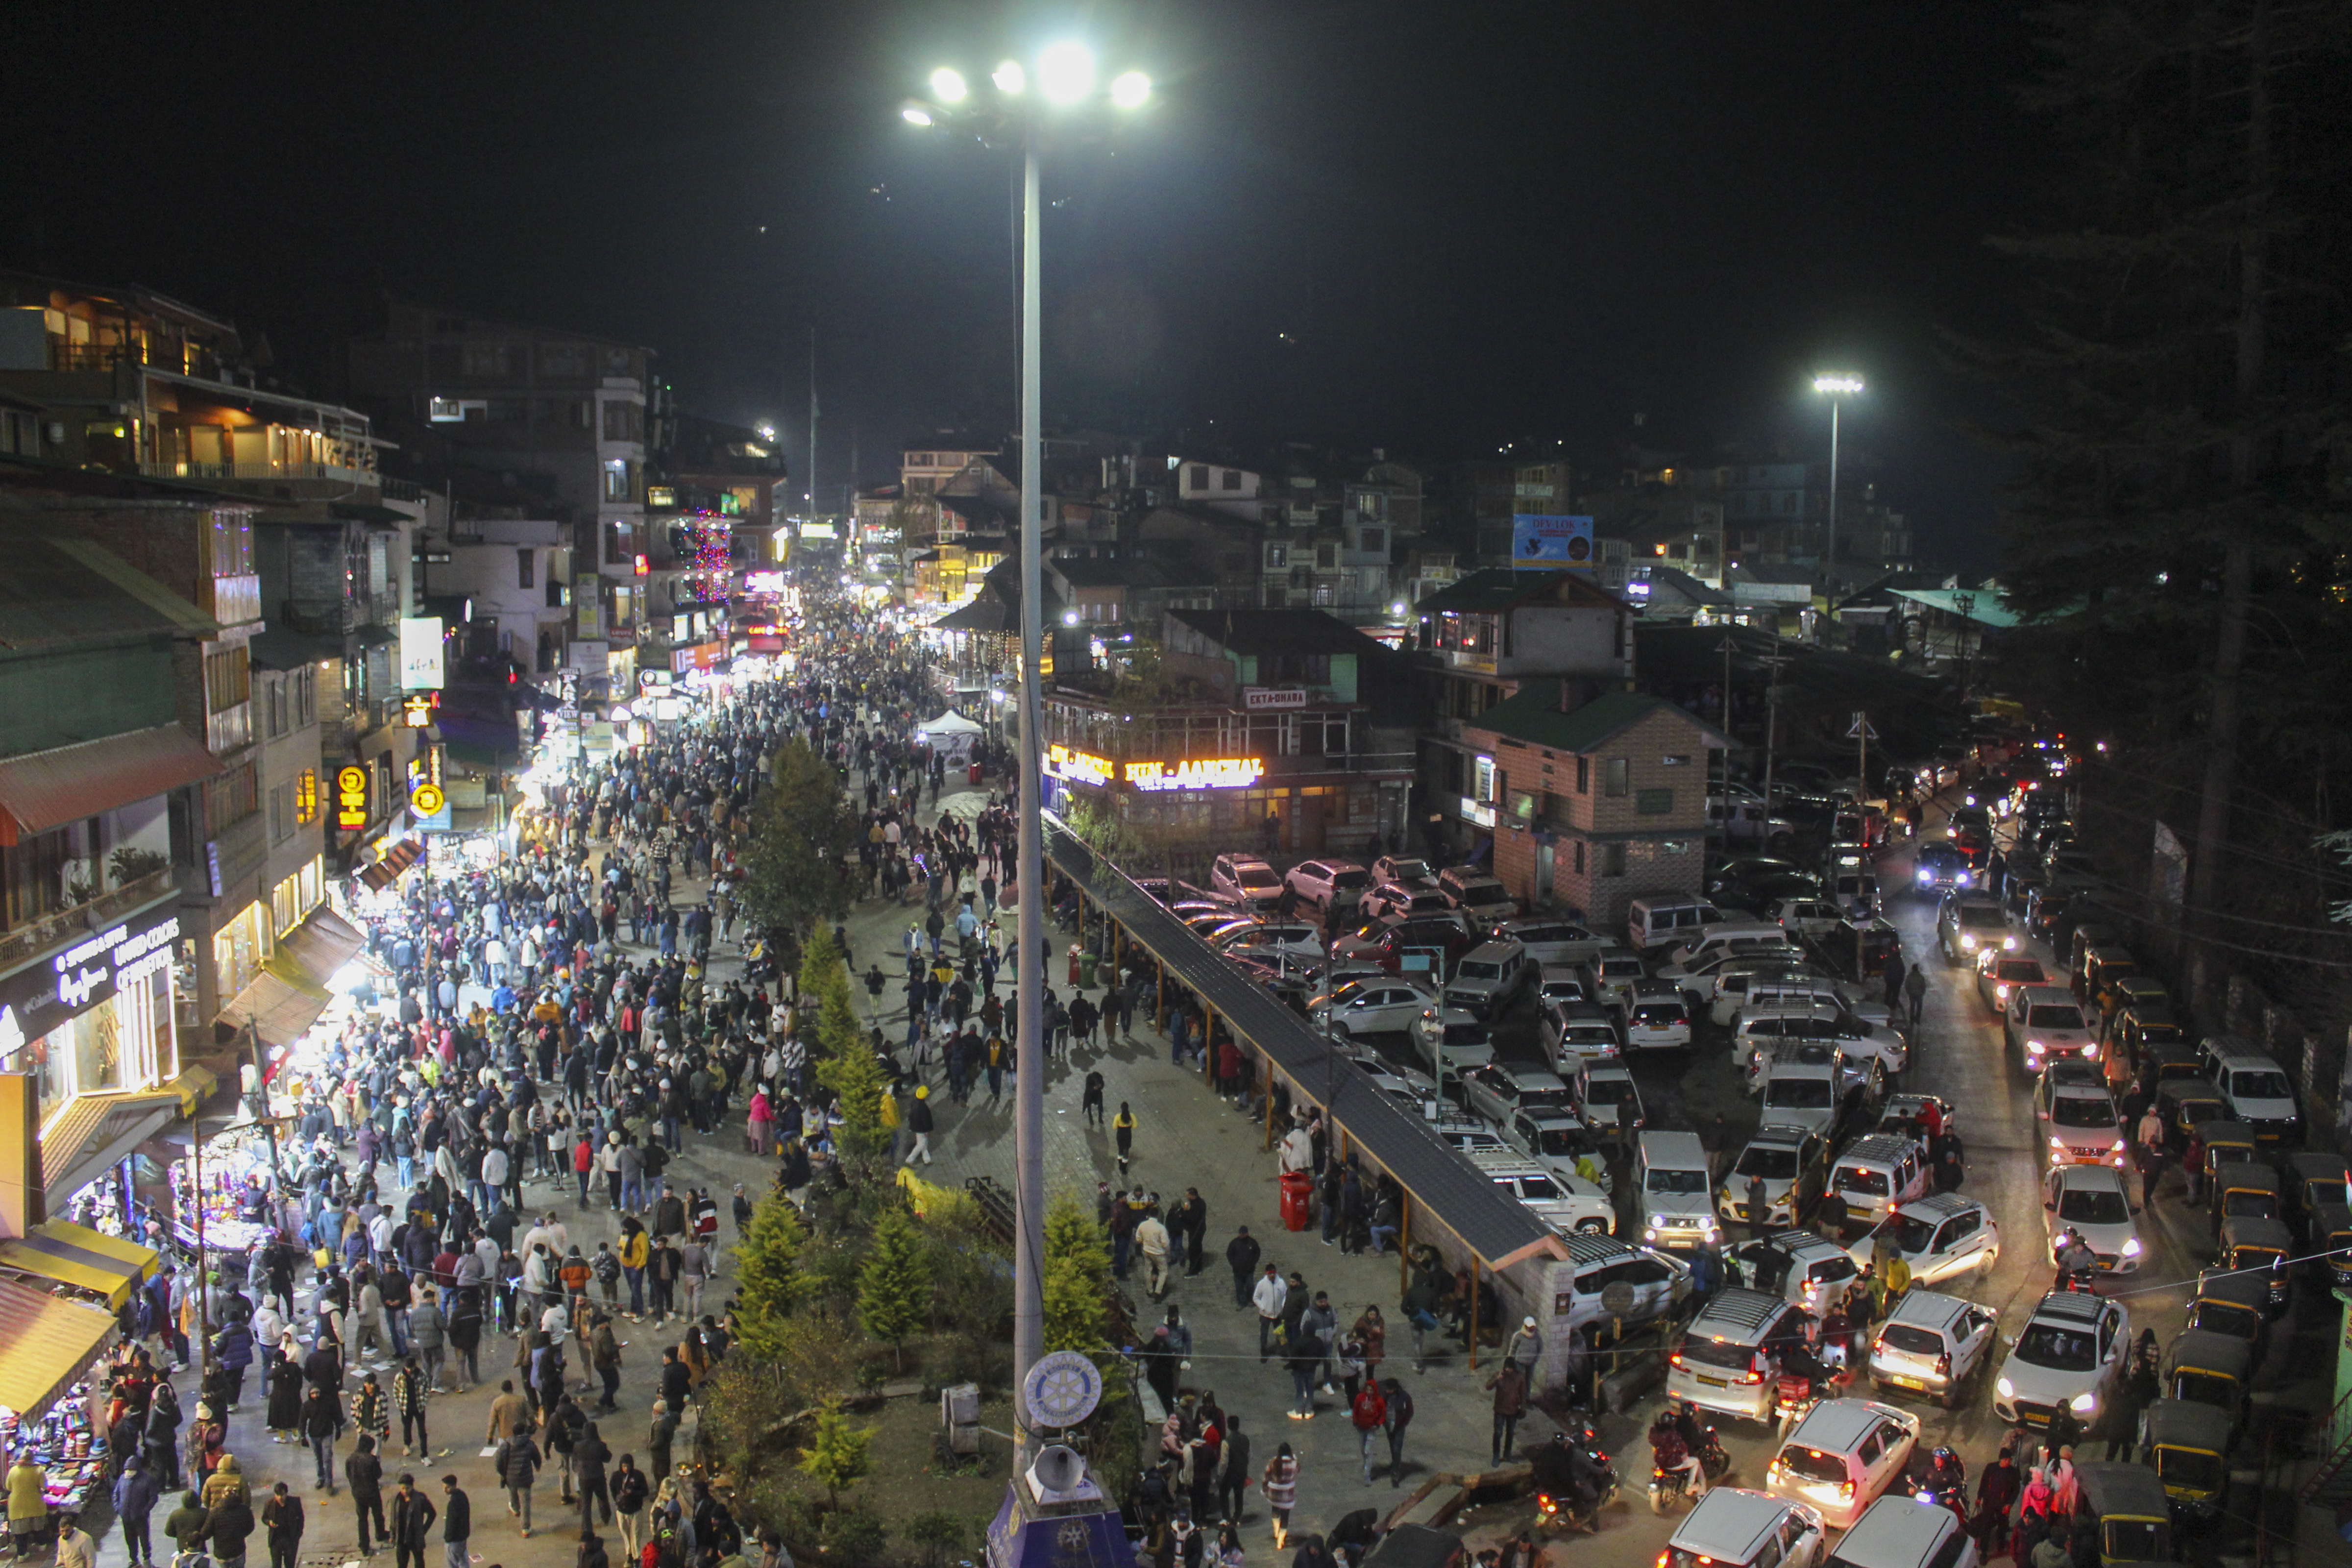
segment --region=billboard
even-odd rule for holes
[[[439,616],[403,617],[399,623],[400,686],[405,690],[437,689],[445,686],[443,622]]]
[[[1567,569],[1591,571],[1595,569],[1592,517],[1518,513],[1513,517],[1512,565],[1517,569],[1555,571]]]

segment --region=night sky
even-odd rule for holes
[[[686,3],[241,8],[214,16],[19,4],[0,16],[11,80],[0,110],[0,261],[99,283],[142,282],[267,333],[285,375],[331,393],[334,344],[383,291],[649,344],[688,408],[802,427],[814,326],[824,408],[821,481],[836,495],[856,431],[866,479],[886,478],[902,436],[950,424],[1001,432],[1014,415],[1013,167],[1007,154],[902,123],[896,109],[940,62],[971,68],[1073,30],[1096,40],[1107,71],[1139,66],[1162,86],[1153,109],[1122,126],[1051,150],[1046,171],[1047,420],[1190,443],[1297,439],[1429,460],[1560,440],[1595,465],[1633,437],[1669,450],[1739,439],[1825,448],[1826,416],[1805,385],[1816,367],[1861,370],[1873,392],[1848,408],[1847,449],[1916,520],[1931,558],[1985,567],[1999,468],[1959,428],[1995,405],[1939,365],[1937,331],[2015,331],[2020,284],[1980,240],[2031,225],[2049,160],[2045,135],[2010,99],[2034,64],[2022,6],[1988,0],[1487,4],[1192,3],[1004,11],[975,5]]]

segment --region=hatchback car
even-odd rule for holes
[[[1776,900],[1764,912],[1765,918],[1774,921],[1793,936],[1808,939],[1818,939],[1831,935],[1843,925],[1843,913],[1836,904],[1818,899],[1797,898]]]
[[[1286,874],[1282,881],[1300,905],[1322,911],[1336,904],[1344,910],[1355,904],[1370,883],[1369,872],[1358,863],[1341,858],[1302,861]]]
[[[1591,1000],[1591,991],[1579,968],[1566,964],[1545,963],[1539,966],[1537,986],[1537,1001],[1539,1011],[1559,1002],[1587,1003]]]
[[[1212,891],[1251,910],[1272,911],[1280,902],[1284,883],[1269,863],[1257,857],[1230,854],[1218,856],[1212,866],[1210,883]]]
[[[1596,1127],[1613,1127],[1625,1138],[1642,1127],[1645,1117],[1640,1095],[1630,1072],[1615,1063],[1580,1062],[1574,1074],[1578,1108],[1587,1123]]]
[[[1596,1006],[1585,1002],[1559,1001],[1542,1009],[1539,1014],[1539,1031],[1554,1066],[1563,1073],[1572,1072],[1582,1063],[1614,1062],[1620,1058],[1622,1044],[1616,1025]]]
[[[1825,1399],[1808,1413],[1790,1434],[1768,1468],[1764,1488],[1769,1494],[1813,1505],[1832,1528],[1849,1529],[1876,1499],[1901,1479],[1916,1447],[1921,1422],[1917,1415],[1875,1401],[1852,1398]]]
[[[1356,982],[1309,1003],[1309,1020],[1319,1028],[1327,1025],[1334,1039],[1345,1041],[1356,1036],[1405,1031],[1434,1000],[1430,994],[1403,981],[1385,977]]]
[[[1820,1318],[1842,1298],[1861,1272],[1842,1247],[1808,1230],[1782,1229],[1731,1246],[1726,1255],[1727,1277],[1748,1289],[1780,1296]]]
[[[1830,1162],[1828,1142],[1816,1131],[1799,1126],[1773,1124],[1759,1127],[1731,1165],[1717,1194],[1717,1211],[1725,1219],[1766,1226],[1792,1226],[1801,1223],[1826,1189]],[[1762,1213],[1754,1211],[1754,1188],[1762,1184]]]
[[[2067,1231],[2078,1234],[2096,1256],[2100,1271],[2128,1275],[2139,1269],[2145,1249],[2135,1221],[2137,1211],[2129,1200],[2123,1173],[2111,1166],[2095,1164],[2053,1166],[2044,1176],[2043,1210],[2051,1259],[2054,1262]]]
[[[1709,1489],[1675,1531],[1661,1557],[1661,1568],[1821,1568],[1828,1555],[1825,1522],[1818,1510],[1806,1504],[1745,1489],[1718,1485]]]
[[[1497,1123],[1508,1123],[1518,1110],[1540,1104],[1565,1107],[1572,1105],[1572,1089],[1561,1077],[1545,1068],[1491,1063],[1465,1070],[1462,1076],[1464,1091],[1470,1109]]]
[[[1990,1208],[1983,1202],[1951,1192],[1915,1196],[1898,1203],[1888,1215],[1849,1249],[1858,1266],[1891,1250],[1903,1258],[1915,1286],[1934,1285],[1971,1276],[1988,1275],[1997,1263],[2000,1249],[2000,1231]]]
[[[1994,1384],[1994,1412],[2002,1423],[2044,1428],[2056,1407],[2065,1405],[2086,1428],[2093,1426],[2116,1380],[2120,1376],[2132,1337],[2128,1314],[2120,1302],[2084,1292],[2061,1290],[2043,1296],[2011,1345]]]
[[[1970,887],[1975,879],[1975,872],[1958,848],[1948,843],[1938,841],[1923,845],[1915,855],[1914,885],[1923,892],[1936,893]]]
[[[1433,1069],[1442,1067],[1446,1076],[1457,1076],[1471,1068],[1487,1065],[1496,1058],[1490,1028],[1465,1010],[1431,1005],[1413,1019],[1407,1031],[1415,1050]]]
[[[1234,957],[1278,952],[1290,956],[1310,961],[1322,959],[1325,951],[1319,931],[1313,924],[1251,921],[1237,921],[1211,934],[1211,945]]]
[[[1987,1009],[1997,1015],[2002,1013],[2016,987],[2026,985],[2046,985],[2052,983],[2046,970],[2037,959],[1998,950],[1989,950],[1979,954],[1978,963],[1977,991]]]
[[[1359,910],[1366,920],[1394,921],[1417,915],[1445,912],[1453,908],[1451,901],[1433,885],[1414,887],[1394,882],[1382,882],[1369,889],[1359,900]]]
[[[1580,1117],[1565,1106],[1538,1104],[1517,1111],[1504,1127],[1504,1137],[1538,1164],[1557,1175],[1574,1176],[1593,1183],[1604,1191],[1613,1191],[1613,1181],[1601,1144]]]
[[[1621,1008],[1625,1005],[1633,986],[1647,976],[1643,962],[1637,954],[1612,949],[1601,952],[1584,963],[1584,973],[1594,998],[1603,1008]]]
[[[2013,1058],[2028,1073],[2039,1073],[2053,1059],[2068,1056],[2095,1060],[2099,1050],[2095,1029],[2069,989],[2057,985],[2028,985],[2014,990],[2003,1013],[2005,1040]]]
[[[1973,963],[1980,952],[1990,950],[2014,952],[2021,943],[2017,934],[2010,929],[2005,913],[1998,900],[1955,897],[1947,900],[1938,913],[1937,941],[1948,965]]]
[[[2128,1162],[2127,1146],[2113,1097],[2103,1080],[2082,1081],[2099,1069],[2078,1059],[2063,1059],[2043,1071],[2036,1085],[2033,1101],[2037,1130],[2043,1142],[2047,1164],[2103,1163],[2122,1167]]]
[[[1412,888],[1435,885],[1435,877],[1424,859],[1415,857],[1383,856],[1374,859],[1369,870],[1374,883],[1392,883]]]
[[[1377,1057],[1368,1055],[1356,1058],[1357,1065],[1375,1089],[1417,1114],[1423,1114],[1431,1102],[1439,1100],[1435,1081],[1427,1075],[1413,1068],[1392,1065]]]
[[[1581,964],[1598,955],[1603,950],[1617,945],[1613,940],[1600,935],[1580,925],[1559,920],[1534,918],[1503,921],[1492,931],[1494,939],[1518,942],[1538,964]]]
[[[1422,958],[1442,973],[1474,943],[1470,922],[1458,911],[1420,916],[1393,923],[1371,922],[1338,938],[1331,948],[1336,956],[1355,957],[1376,963],[1392,973],[1400,972],[1408,957]]]
[[[1932,1396],[1948,1408],[1957,1405],[1966,1381],[1989,1362],[1998,1329],[1998,1315],[1993,1310],[1957,1297],[1925,1289],[1915,1284],[1895,1304],[1873,1338],[1866,1363],[1869,1379],[1877,1389],[1896,1388]]]

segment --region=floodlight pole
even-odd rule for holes
[[[1042,667],[1042,531],[1039,168],[1034,125],[1024,114],[1023,134],[1021,418],[1021,678],[1019,701],[1017,887],[1022,960],[1015,985],[1019,1017],[1015,1044],[1015,1134],[1013,1365],[1016,1474],[1026,1471],[1040,1441],[1024,1391],[1030,1368],[1044,1355],[1044,1024],[1049,946],[1043,898],[1041,670]]]

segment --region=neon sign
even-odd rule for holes
[[[1211,788],[1244,788],[1255,784],[1264,775],[1263,763],[1258,759],[1221,759],[1165,764],[1158,762],[1127,763],[1123,775],[1130,785],[1145,792]]]
[[[1056,744],[1048,746],[1045,768],[1047,773],[1068,780],[1099,785],[1108,784],[1113,775],[1114,764],[1108,760]]]

